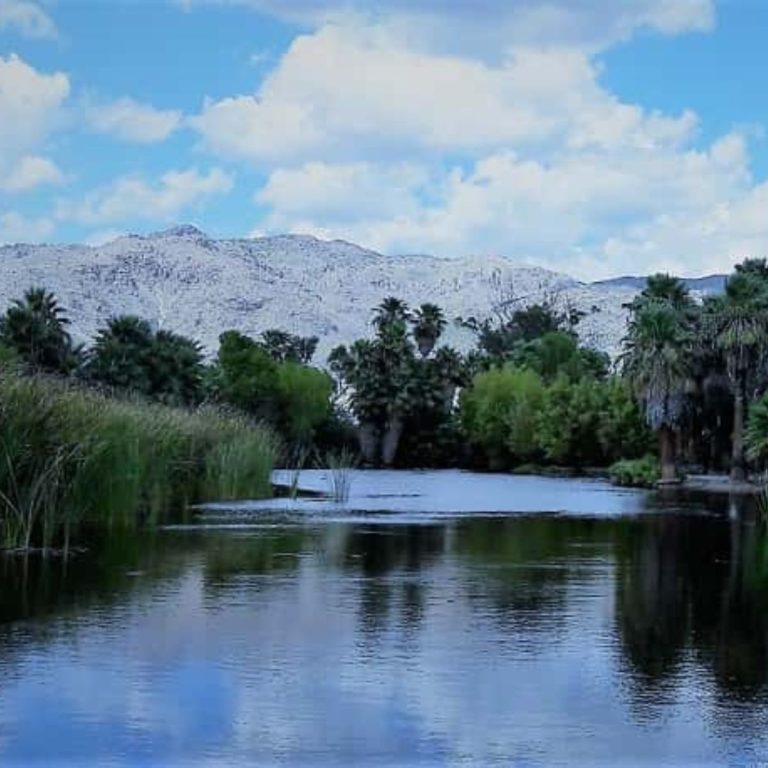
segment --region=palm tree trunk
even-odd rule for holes
[[[659,431],[660,458],[661,470],[661,483],[668,483],[675,482],[678,480],[675,463],[675,435],[673,430],[667,426],[663,426]]]
[[[383,437],[382,446],[382,461],[385,466],[390,467],[394,462],[397,452],[398,447],[404,428],[404,422],[402,416],[395,414],[391,418]]]
[[[742,385],[740,384],[737,389],[734,396],[734,413],[732,439],[732,445],[731,468],[730,477],[732,482],[743,482],[746,476],[744,463],[744,394]]]
[[[358,437],[361,453],[364,463],[374,465],[378,465],[379,461],[379,437],[377,428],[373,423],[365,422],[360,424],[358,431]]]

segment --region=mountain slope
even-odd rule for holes
[[[727,276],[723,274],[714,274],[695,278],[680,278],[686,287],[693,293],[704,295],[723,293]],[[596,282],[592,285],[612,288],[615,287],[626,288],[639,291],[645,287],[646,277],[634,276],[622,276]]]
[[[526,303],[552,294],[588,313],[579,330],[587,343],[615,355],[624,329],[625,312],[622,306],[636,292],[631,286],[589,285],[544,269],[517,265],[502,257],[469,257],[461,259],[443,259],[427,256],[385,256],[342,241],[322,241],[312,237],[291,235],[253,239],[215,240],[189,225],[146,236],[125,236],[102,246],[11,245],[0,248],[0,310],[32,284],[44,286],[55,292],[73,320],[73,336],[87,344],[100,324],[112,314],[135,313],[162,327],[196,337],[213,353],[220,332],[231,327],[253,336],[271,327],[320,336],[319,357],[324,358],[332,347],[368,333],[371,309],[389,294],[399,296],[412,305],[431,301],[443,307],[448,318],[488,315],[500,300],[512,294]],[[445,341],[463,348],[472,342],[468,332],[452,326]]]

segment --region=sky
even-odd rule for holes
[[[768,3],[756,0],[0,0],[0,242],[104,242],[127,232],[145,233],[190,221],[215,238],[295,233],[343,239],[390,254],[425,253],[448,257],[499,254],[587,279],[662,271],[695,276],[727,269],[747,256],[768,256],[768,101],[766,94]]]

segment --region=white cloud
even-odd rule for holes
[[[23,157],[0,182],[0,188],[9,192],[19,192],[28,191],[39,186],[47,184],[61,184],[64,180],[64,176],[55,163],[44,157],[27,155]]]
[[[768,251],[768,226],[762,206],[768,199],[768,186],[753,188],[744,140],[734,133],[716,142],[705,151],[681,150],[673,143],[665,148],[626,147],[588,152],[573,150],[547,160],[529,159],[508,151],[485,156],[466,171],[456,168],[444,173],[438,184],[433,174],[412,169],[406,178],[388,175],[386,166],[309,165],[291,172],[275,171],[258,199],[273,206],[266,222],[270,230],[304,231],[318,236],[350,239],[387,252],[429,252],[445,256],[461,256],[473,253],[502,253],[588,278],[629,270],[640,272],[676,267],[685,272],[697,272],[751,252]],[[386,202],[378,212],[375,203],[379,198]],[[333,204],[324,204],[324,191]]]
[[[122,98],[108,104],[87,106],[86,119],[91,129],[99,133],[109,134],[125,141],[146,144],[162,141],[178,128],[182,119],[181,112],[173,110],[159,110],[150,105],[143,104],[129,98]]]
[[[340,237],[389,252],[429,252],[450,256],[495,252],[587,276],[678,267],[688,273],[751,244],[768,250],[768,228],[755,213],[762,199],[751,177],[746,138],[735,131],[704,147],[700,142],[698,116],[688,110],[675,116],[623,102],[601,84],[600,66],[589,49],[565,44],[549,48],[517,47],[498,62],[438,52],[393,36],[389,16],[378,23],[328,25],[297,38],[255,93],[208,103],[193,123],[212,152],[272,169],[255,199],[268,213],[254,231],[304,231],[324,237]],[[624,3],[612,23],[622,36],[641,23],[671,33],[709,25],[710,3]],[[551,31],[561,22],[539,16],[545,7],[559,20],[571,13],[591,14],[604,4],[586,0],[569,4],[513,3],[516,17]],[[474,9],[482,15],[495,2]],[[455,18],[467,10],[456,5]]]
[[[92,233],[82,241],[87,245],[98,247],[110,243],[126,234],[125,232],[117,229],[107,229],[103,230],[98,230]]]
[[[278,212],[281,219],[287,226],[295,215],[305,218],[316,217],[341,222],[358,219],[364,216],[390,216],[409,209],[418,209],[419,203],[415,193],[428,183],[429,175],[424,169],[411,165],[378,166],[362,162],[336,166],[321,162],[311,162],[300,168],[276,170],[256,197],[257,202],[268,205]],[[280,223],[273,221],[272,228],[280,228]]]
[[[746,134],[734,131],[706,145],[701,141],[698,116],[692,112],[664,113],[622,101],[602,85],[598,52],[644,29],[670,35],[711,29],[716,16],[713,0],[477,0],[185,0],[189,7],[199,2],[240,3],[306,25],[310,30],[298,36],[256,92],[208,102],[193,123],[207,149],[219,155],[268,167],[269,177],[254,199],[269,211],[254,231],[304,231],[325,237],[340,237],[389,252],[428,252],[451,256],[495,252],[588,277],[671,268],[690,273],[726,268],[735,259],[768,251],[768,184],[756,184],[751,175]]]
[[[0,30],[7,28],[15,28],[27,37],[48,39],[55,38],[57,34],[56,26],[51,18],[40,7],[37,3],[26,0],[0,0]]]
[[[100,225],[136,219],[146,221],[170,221],[186,210],[198,207],[211,198],[230,191],[233,185],[233,177],[217,167],[205,174],[194,168],[183,170],[166,172],[155,185],[137,177],[126,177],[118,179],[107,187],[90,194],[82,201],[60,200],[56,210],[56,217],[61,220],[77,222],[90,225]]]
[[[55,128],[60,118],[61,109],[69,94],[70,88],[68,77],[62,73],[46,74],[40,73],[14,54],[6,58],[0,57],[0,174],[7,174],[27,155],[32,154],[43,145],[48,136]]]
[[[38,218],[29,218],[17,212],[0,212],[0,243],[38,242],[46,239],[52,234],[55,228],[55,223],[49,218],[44,217]]]
[[[583,145],[629,142],[648,145],[684,140],[695,126],[694,116],[647,116],[640,108],[621,104],[599,86],[597,69],[586,54],[572,50],[519,50],[498,67],[465,58],[432,55],[408,49],[388,36],[372,30],[327,27],[314,34],[297,38],[255,95],[234,97],[207,103],[201,115],[192,121],[210,150],[223,155],[255,162],[323,158],[369,159],[373,156],[421,155],[425,152],[475,151],[514,146],[544,146],[568,136],[570,141]]]
[[[189,9],[197,5],[241,5],[274,15],[285,20],[318,28],[328,24],[363,24],[385,27],[413,45],[433,50],[467,53],[483,58],[492,58],[514,47],[576,47],[587,50],[598,50],[629,38],[638,30],[647,29],[669,35],[712,29],[715,18],[715,0],[546,0],[402,0],[177,0],[177,4]]]

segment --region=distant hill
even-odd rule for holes
[[[370,334],[371,309],[389,294],[401,297],[412,306],[431,301],[443,307],[448,319],[489,316],[500,302],[513,296],[523,304],[553,296],[586,314],[578,329],[585,343],[614,355],[618,352],[626,321],[625,305],[642,286],[645,279],[630,277],[590,284],[541,268],[521,265],[501,256],[470,256],[456,260],[423,255],[386,256],[343,241],[323,241],[310,236],[290,235],[249,239],[213,239],[190,224],[145,236],[129,235],[97,247],[82,245],[11,245],[0,247],[0,311],[33,284],[54,290],[71,317],[73,336],[88,345],[101,323],[114,314],[129,313],[145,317],[156,326],[198,338],[210,354],[216,351],[220,332],[233,328],[254,336],[271,327],[320,338],[318,357],[321,362],[334,346]],[[444,341],[463,350],[471,346],[474,338],[466,329],[450,324]],[[723,277],[714,276],[688,282],[698,290],[714,290],[722,286]]]
[[[726,279],[726,275],[720,274],[715,274],[696,278],[681,278],[683,283],[687,286],[690,291],[705,294],[715,294],[722,293],[724,289]],[[593,285],[605,287],[614,287],[625,288],[636,291],[641,291],[645,286],[647,277],[631,276],[620,277],[594,282]]]

